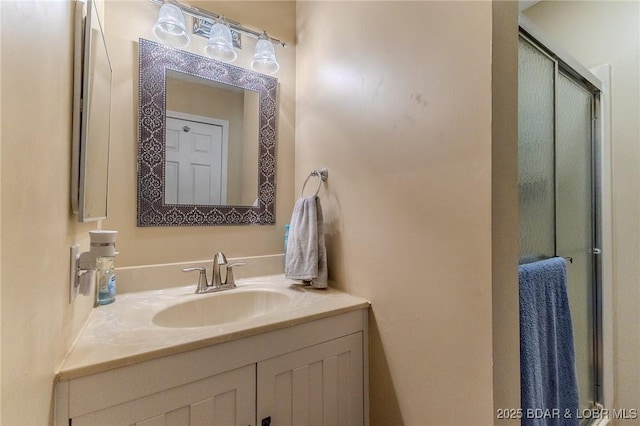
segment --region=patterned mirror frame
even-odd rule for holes
[[[277,114],[278,110],[277,95],[278,80],[272,77],[143,39],[139,39],[139,123],[138,146],[138,185],[137,221],[138,227],[169,226],[248,225],[266,225],[275,223],[276,184],[275,180],[276,168]],[[166,91],[166,70],[171,70],[214,81],[259,93],[258,194],[258,206],[164,204],[165,178]]]

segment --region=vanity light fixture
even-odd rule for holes
[[[174,0],[164,0],[160,9],[157,21],[153,28],[154,35],[162,42],[173,47],[181,48],[187,46],[190,40],[186,29],[185,18],[180,8]]]
[[[241,48],[240,34],[256,39],[255,53],[251,65],[253,69],[260,73],[269,74],[275,73],[280,68],[276,59],[274,45],[286,47],[285,43],[267,35],[266,31],[258,32],[248,28],[235,21],[228,19],[220,15],[192,6],[180,3],[175,0],[149,0],[157,4],[162,4],[158,21],[154,27],[154,35],[163,43],[175,47],[185,47],[189,42],[189,35],[186,30],[182,31],[185,21],[184,14],[193,17],[193,33],[210,39],[205,49],[206,54],[220,61],[230,62],[238,58],[234,48]],[[167,12],[162,11],[166,8]]]
[[[256,44],[254,57],[251,66],[256,71],[267,74],[272,74],[278,71],[279,65],[276,59],[274,46],[266,32],[264,32],[260,35]]]
[[[205,48],[205,52],[212,58],[225,62],[232,62],[238,57],[233,47],[231,30],[224,16],[219,17],[211,28],[208,44]]]

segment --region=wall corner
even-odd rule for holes
[[[520,424],[518,419],[500,419],[498,409],[520,409],[520,364],[519,347],[519,299],[517,271],[518,241],[518,195],[517,152],[518,130],[518,2],[492,1],[492,301],[493,331],[493,387],[494,425]]]

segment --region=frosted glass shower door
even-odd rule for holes
[[[580,402],[580,408],[590,408],[594,397],[595,370],[594,335],[594,270],[592,249],[594,245],[594,217],[592,181],[592,115],[593,95],[571,78],[559,73],[556,86],[557,94],[556,187],[556,241],[558,254],[573,258],[573,263],[567,267],[567,284],[573,327]]]
[[[519,97],[518,124],[519,128],[518,151],[520,241],[520,253],[521,261],[528,262],[540,257],[552,257],[555,253],[555,189],[554,118],[555,114],[554,97],[555,62],[538,49],[521,39],[519,53]]]
[[[573,326],[580,409],[590,409],[599,398],[597,379],[598,375],[597,304],[597,275],[593,251],[596,239],[597,222],[594,198],[596,193],[594,159],[594,117],[595,93],[567,72],[564,64],[559,62],[552,54],[521,37],[519,51],[519,139],[518,144],[520,242],[520,262],[525,263],[558,255],[573,260],[567,264],[567,286]]]

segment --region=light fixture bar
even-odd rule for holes
[[[175,4],[186,14],[198,19],[210,22],[212,23],[222,15],[220,15],[204,10],[197,7],[183,4],[175,1]],[[225,16],[225,18],[232,30],[255,39],[258,39],[262,33],[246,28],[236,21],[231,20]],[[282,47],[286,47],[286,43],[274,38],[269,37],[271,42]],[[161,5],[163,4],[163,0],[149,0],[155,3]]]

